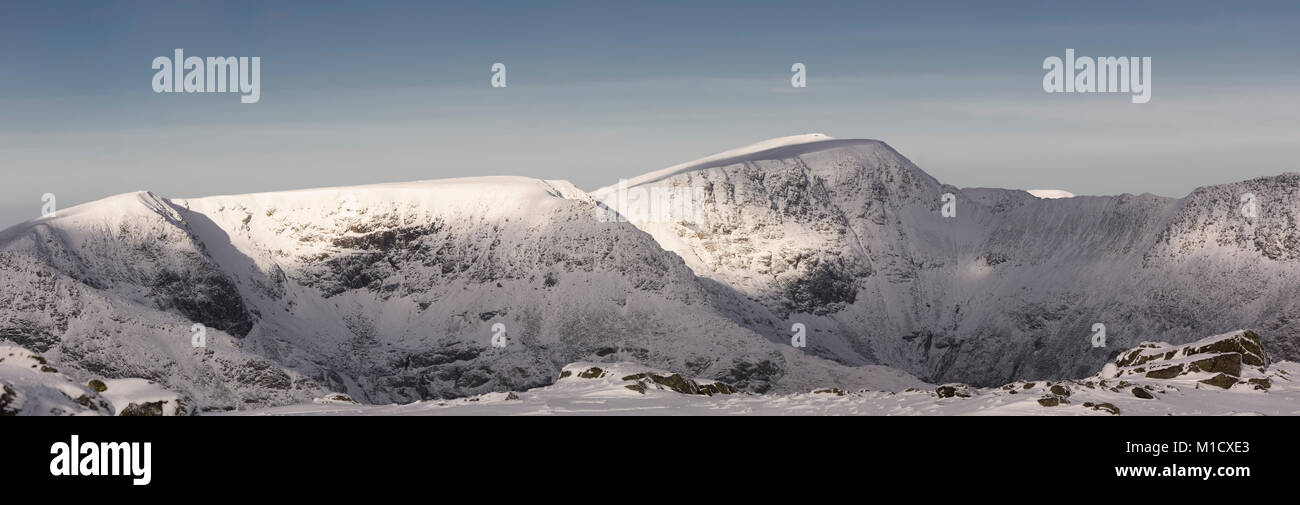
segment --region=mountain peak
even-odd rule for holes
[[[820,133],[810,133],[769,139],[719,153],[638,176],[627,181],[628,187],[654,182],[681,173],[751,161],[789,158],[804,154],[852,145],[875,144],[889,148],[883,141],[868,139],[839,139]],[[613,189],[612,185],[592,192],[598,194]]]

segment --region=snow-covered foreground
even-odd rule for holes
[[[1054,381],[1019,381],[992,388],[974,388],[958,383],[931,385],[901,371],[880,367],[870,369],[872,389],[846,390],[828,387],[794,394],[754,394],[717,380],[693,378],[631,362],[579,362],[563,367],[553,384],[520,392],[496,392],[448,400],[427,400],[404,404],[362,405],[343,393],[328,393],[310,403],[215,413],[219,415],[1300,415],[1300,362],[1269,362],[1261,337],[1250,331],[1235,331],[1179,346],[1150,341],[1120,354],[1093,377]],[[0,415],[179,415],[209,413],[154,383],[141,379],[90,380],[84,387],[51,366],[37,354],[16,346],[0,346]]]
[[[971,388],[961,384],[925,385],[898,375],[895,389],[889,391],[824,389],[798,394],[749,394],[720,383],[688,378],[633,363],[575,363],[564,368],[555,384],[519,393],[494,393],[453,400],[422,401],[404,405],[364,406],[338,396],[308,404],[243,411],[234,415],[1296,415],[1300,414],[1300,363],[1287,361],[1268,364],[1257,336],[1250,332],[1232,332],[1180,346],[1149,342],[1122,354],[1096,376],[1078,380],[1017,382],[994,388]]]
[[[1157,390],[1150,400],[1138,398],[1126,390],[1115,392],[1100,388],[1095,379],[1091,388],[1083,381],[1020,383],[1019,389],[990,388],[974,390],[970,398],[954,397],[940,398],[935,389],[915,389],[898,392],[873,391],[841,392],[833,390],[785,395],[734,394],[694,395],[650,388],[643,394],[627,388],[623,377],[645,368],[631,363],[610,364],[577,364],[565,369],[576,373],[549,386],[518,393],[496,393],[445,401],[423,401],[405,405],[371,406],[333,402],[298,405],[235,412],[231,415],[682,415],[1112,415],[1109,411],[1087,405],[1113,404],[1124,415],[1300,415],[1300,387],[1292,380],[1276,380],[1268,392],[1243,389],[1222,390],[1148,379],[1134,380],[1136,386],[1148,385]],[[1054,385],[1070,389],[1069,404],[1047,407],[1038,402]],[[576,372],[586,365],[596,366],[613,373],[597,380],[578,378]],[[1284,362],[1273,365],[1279,375],[1300,376],[1300,363]]]
[[[168,416],[187,415],[192,413],[179,395],[145,379],[135,378],[101,380],[95,379],[84,385],[78,384],[48,362],[45,358],[22,347],[10,345],[0,345],[0,416],[33,415],[72,415]]]

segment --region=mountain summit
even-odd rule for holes
[[[39,353],[75,380],[143,378],[184,394],[184,403],[213,411],[301,402],[337,391],[366,403],[409,402],[546,386],[569,363],[638,363],[756,392],[805,391],[815,387],[869,388],[925,379],[997,386],[1014,380],[1089,376],[1122,350],[1151,339],[1177,344],[1242,327],[1269,333],[1272,354],[1281,360],[1300,357],[1300,238],[1296,229],[1300,175],[1292,174],[1200,189],[1183,199],[1131,195],[1043,199],[1020,190],[960,189],[942,184],[883,142],[810,134],[765,141],[650,173],[588,194],[563,181],[510,177],[486,177],[185,199],[140,192],[108,198],[0,231],[0,339]],[[693,208],[688,219],[650,219],[610,193],[637,187],[673,206]],[[1261,212],[1251,220],[1237,214],[1239,194],[1255,194]],[[1095,324],[1105,325],[1107,347],[1093,347],[1090,338]],[[940,213],[948,194],[956,205],[954,218]],[[603,220],[601,208],[613,210],[627,219]],[[195,332],[206,332],[206,347],[193,347]],[[802,332],[807,347],[793,347],[792,336]]]
[[[630,184],[660,198],[680,198],[702,187],[704,198],[693,198],[690,220],[639,219],[638,202],[610,199],[607,192],[593,193],[679,256],[695,274],[729,287],[773,313],[778,321],[764,321],[745,311],[731,317],[776,341],[785,338],[792,322],[804,323],[810,335],[807,351],[845,364],[884,363],[936,382],[954,380],[989,386],[1020,378],[1087,376],[1122,349],[1153,338],[1179,343],[1241,327],[1269,329],[1279,354],[1293,360],[1300,351],[1300,303],[1297,290],[1300,209],[1292,204],[1300,190],[1300,175],[1289,174],[1199,189],[1183,200],[1153,196],[1074,197],[1063,192],[1036,195],[1016,190],[955,188],[939,182],[881,141],[837,140],[815,135],[775,139],[631,179]],[[1255,196],[1261,210],[1255,219],[1239,213],[1241,194]],[[1108,338],[1107,347],[1093,347],[1089,338],[1101,324]],[[952,194],[956,216],[946,218],[941,211],[947,194]]]

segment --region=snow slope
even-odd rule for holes
[[[632,360],[715,377],[752,391],[795,390],[826,383],[872,381],[871,368],[848,368],[779,344],[736,324],[716,307],[722,305],[764,310],[723,286],[701,281],[678,259],[628,223],[599,221],[594,200],[566,182],[510,177],[487,177],[175,200],[138,192],[62,212],[58,218],[28,223],[0,233],[0,266],[12,272],[2,292],[14,302],[0,313],[0,335],[64,362],[82,378],[145,378],[186,396],[208,411],[300,402],[334,390],[366,403],[405,402],[547,385],[566,362]],[[207,324],[207,348],[190,348],[191,323]],[[501,349],[490,345],[497,325],[503,325],[508,345]]]
[[[850,365],[875,363],[898,367],[932,382],[959,381],[991,386],[1021,377],[1079,377],[1097,369],[1118,351],[1153,337],[1176,343],[1245,326],[1269,333],[1280,356],[1300,360],[1300,205],[1300,175],[1294,173],[1199,189],[1182,200],[1143,194],[1042,199],[1023,191],[981,188],[961,189],[942,184],[882,142],[861,140],[836,142],[820,136],[777,139],[778,148],[751,147],[662,170],[592,194],[682,258],[695,274],[728,286],[775,314],[773,321],[743,307],[732,318],[776,341],[789,336],[786,329],[799,322],[809,328],[808,352]],[[669,198],[668,205],[695,206],[688,218],[663,220],[645,208]],[[1239,196],[1249,191],[1259,199],[1260,217],[1250,220],[1239,213]],[[1095,324],[1105,324],[1110,348],[1093,348],[1088,341]],[[956,217],[942,216],[943,195],[953,193]],[[620,198],[619,190],[642,190],[649,198]]]
[[[1074,198],[1076,195],[1067,191],[1052,189],[1032,189],[1025,191],[1038,198],[1045,199]]]
[[[692,171],[735,164],[750,159],[778,159],[830,148],[841,145],[863,142],[877,142],[866,140],[838,140],[821,133],[811,133],[770,139],[651,172],[626,181],[629,186],[636,186],[652,183],[672,176]],[[615,186],[609,186],[591,192],[595,194],[603,194],[613,190]]]
[[[32,352],[14,345],[0,345],[0,416],[56,416],[113,415],[112,406],[94,391],[71,382],[68,377],[50,365],[47,360]]]
[[[145,379],[133,378],[102,380],[105,389],[99,394],[113,405],[113,410],[117,415],[156,416],[171,416],[188,415],[192,413],[184,399],[179,395]]]
[[[571,363],[635,363],[761,393],[797,393],[819,388],[875,389],[903,378],[993,386],[1026,377],[1057,379],[1088,376],[1124,349],[1153,338],[1178,344],[1241,327],[1266,335],[1277,358],[1300,359],[1300,205],[1300,175],[1289,174],[1200,189],[1182,200],[1145,195],[1042,199],[1022,190],[947,187],[879,140],[840,140],[815,134],[774,139],[653,172],[587,195],[567,182],[514,177],[486,177],[180,199],[139,191],[72,208],[0,232],[0,340],[36,351],[75,381],[142,378],[178,395],[176,400],[204,413],[302,403],[337,392],[365,404],[404,403],[546,387]],[[658,189],[670,199],[702,194],[688,220],[650,220],[610,194],[624,188]],[[1257,195],[1259,218],[1241,219],[1237,199],[1245,191]],[[1094,349],[1089,340],[1095,323],[1106,324],[1108,347]],[[955,195],[956,218],[939,214],[946,193]],[[206,347],[191,346],[196,322],[205,326]],[[808,347],[790,346],[801,324]],[[608,207],[630,221],[609,218]]]

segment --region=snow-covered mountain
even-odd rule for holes
[[[1019,378],[1085,377],[1138,341],[1158,339],[1176,344],[1241,327],[1259,330],[1282,360],[1300,358],[1297,205],[1300,176],[1292,174],[1197,190],[1183,200],[1151,196],[1041,198],[1020,190],[960,189],[943,185],[882,142],[807,135],[770,140],[655,172],[588,194],[565,182],[513,177],[489,177],[174,200],[146,192],[119,195],[0,231],[0,339],[39,353],[75,380],[143,378],[183,395],[180,402],[208,411],[303,403],[335,391],[365,403],[404,402],[546,387],[569,362],[635,363],[757,392],[796,392],[828,387],[877,389],[915,379],[995,385]],[[1255,195],[1260,215],[1250,221],[1237,217],[1241,192]],[[1095,350],[1089,342],[1093,323],[1105,323],[1109,346]],[[636,207],[652,200],[688,212],[668,217]],[[956,217],[942,217],[946,192],[953,193]],[[801,323],[808,347],[790,346]],[[648,195],[639,202],[617,196],[621,190]],[[196,331],[205,331],[206,347],[191,346]]]
[[[1178,343],[1244,326],[1268,333],[1279,357],[1300,358],[1300,175],[1294,173],[1199,189],[1182,200],[1155,196],[1044,198],[1019,190],[961,189],[941,184],[883,142],[806,135],[772,140],[653,173],[592,193],[681,257],[694,273],[733,288],[777,315],[779,322],[751,321],[745,325],[778,340],[795,321],[808,326],[808,351],[846,364],[883,363],[936,382],[952,380],[989,385],[1025,377],[1076,377],[1090,374],[1120,350],[1152,338]],[[660,219],[654,208],[692,207],[689,219]],[[1095,323],[1105,325],[1109,346],[1095,349],[1090,341]],[[1255,197],[1257,217],[1243,218],[1241,198],[1248,193]],[[954,217],[943,216],[946,193],[952,193]]]
[[[566,182],[510,177],[479,178],[192,199],[164,199],[148,193],[123,195],[62,211],[56,217],[27,223],[0,233],[0,267],[4,272],[0,337],[42,353],[85,378],[141,377],[187,393],[207,410],[299,402],[335,390],[367,403],[400,402],[535,387],[550,383],[564,364],[581,360],[630,360],[717,378],[753,391],[800,389],[826,383],[870,383],[904,374],[878,366],[849,368],[776,344],[735,323],[716,307],[755,306],[726,288],[695,277],[677,256],[661,249],[650,236],[626,223],[600,221],[595,201]],[[208,326],[205,349],[190,346],[195,322]],[[491,346],[500,323],[507,346]]]

